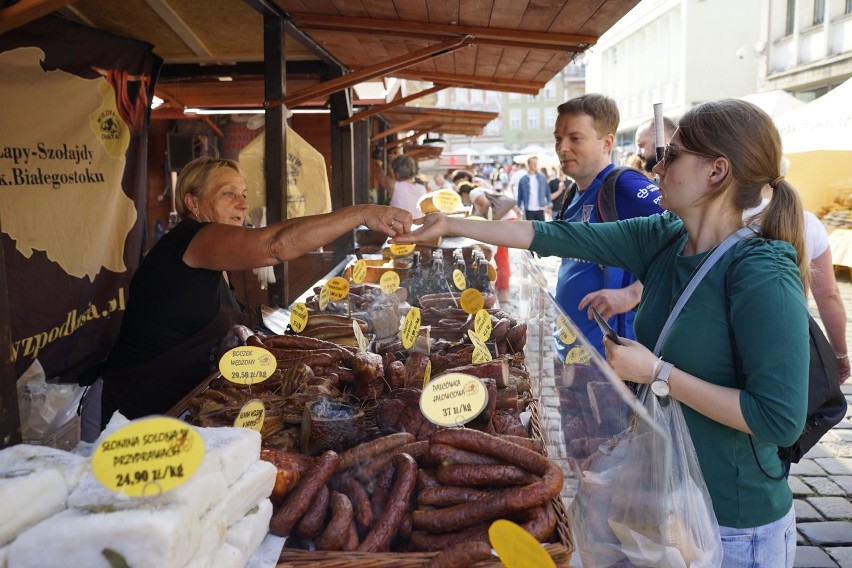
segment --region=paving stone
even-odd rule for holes
[[[846,491],[836,484],[831,477],[803,477],[802,481],[814,489],[817,494],[821,496],[845,496]]]
[[[793,503],[797,522],[823,521],[824,519],[823,515],[809,503],[805,500],[799,499],[794,499]]]
[[[818,547],[808,546],[797,546],[794,564],[794,568],[837,568],[837,565],[827,553]]]
[[[842,568],[852,568],[852,547],[829,547],[825,549],[828,553],[837,563]]]
[[[806,500],[828,519],[831,520],[848,519],[852,518],[852,505],[846,497],[811,497]]]
[[[788,484],[795,498],[796,497],[810,496],[815,494],[814,489],[802,480],[807,478],[801,478],[794,476],[790,476],[788,479]]]
[[[852,458],[847,458],[833,457],[831,458],[818,458],[813,461],[827,473],[833,475],[848,475],[852,474]]]
[[[832,479],[833,481],[846,491],[847,494],[852,494],[852,476],[833,476]]]
[[[826,441],[848,442],[852,443],[852,431],[848,430],[838,430],[832,429],[823,437],[820,443],[821,444]]]
[[[835,455],[833,452],[823,445],[823,441],[819,442],[807,452],[803,457],[809,459],[831,457]]]
[[[798,530],[812,543],[817,545],[842,546],[852,545],[852,524],[848,521],[825,521],[823,522],[797,523]]]
[[[809,544],[803,535],[797,531],[797,538],[796,543],[797,541],[797,547],[806,546]]]
[[[816,461],[808,459],[802,459],[800,462],[791,464],[790,475],[803,476],[823,476],[827,473],[820,467]],[[822,458],[826,460],[831,458]]]
[[[852,422],[848,419],[843,419],[840,423],[836,424],[831,430],[846,429],[844,430],[852,429]]]
[[[823,444],[825,448],[829,450],[835,458],[852,458],[852,441],[828,441]],[[852,430],[848,430],[848,432],[852,432]]]

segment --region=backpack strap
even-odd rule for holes
[[[618,178],[626,171],[635,169],[627,166],[620,166],[612,169],[605,177],[597,196],[597,214],[601,222],[619,221],[616,205],[616,193],[615,189],[617,184]]]

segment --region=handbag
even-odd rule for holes
[[[487,219],[492,220],[500,220],[511,210],[516,206],[516,200],[510,197],[504,195],[500,195],[489,191],[484,191],[484,195],[488,199],[489,205],[488,209],[485,211],[480,211],[480,214]]]
[[[632,419],[628,428],[600,446],[596,457],[587,468],[579,473],[580,484],[570,510],[575,535],[584,567],[604,568],[625,560],[635,565],[662,568],[707,568],[720,566],[722,561],[721,538],[710,498],[679,402],[669,397],[661,399],[651,393],[648,385],[642,385],[638,396],[650,420]],[[708,255],[687,284],[665,323],[655,346],[654,353],[658,355],[674,322],[699,283],[724,254],[739,240],[747,237],[751,229],[743,228],[730,236]]]

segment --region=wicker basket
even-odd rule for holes
[[[284,548],[279,558],[279,568],[292,567],[333,568],[350,568],[354,566],[372,568],[413,568],[426,566],[439,552],[379,553],[311,551]],[[556,531],[560,542],[544,544],[544,548],[553,559],[557,567],[568,567],[575,549],[572,539],[568,513],[561,496],[557,495],[551,502],[557,516]],[[543,441],[548,448],[548,441],[540,419],[541,413],[538,400],[534,400],[529,407],[532,414],[530,426],[531,437]],[[480,562],[473,565],[478,568],[496,568],[504,565],[495,557],[491,560]]]

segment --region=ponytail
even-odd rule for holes
[[[770,202],[760,216],[761,235],[768,239],[788,241],[797,252],[797,261],[805,294],[809,292],[810,280],[810,259],[805,248],[804,229],[804,213],[800,198],[792,186],[782,179],[773,180],[774,186]]]

